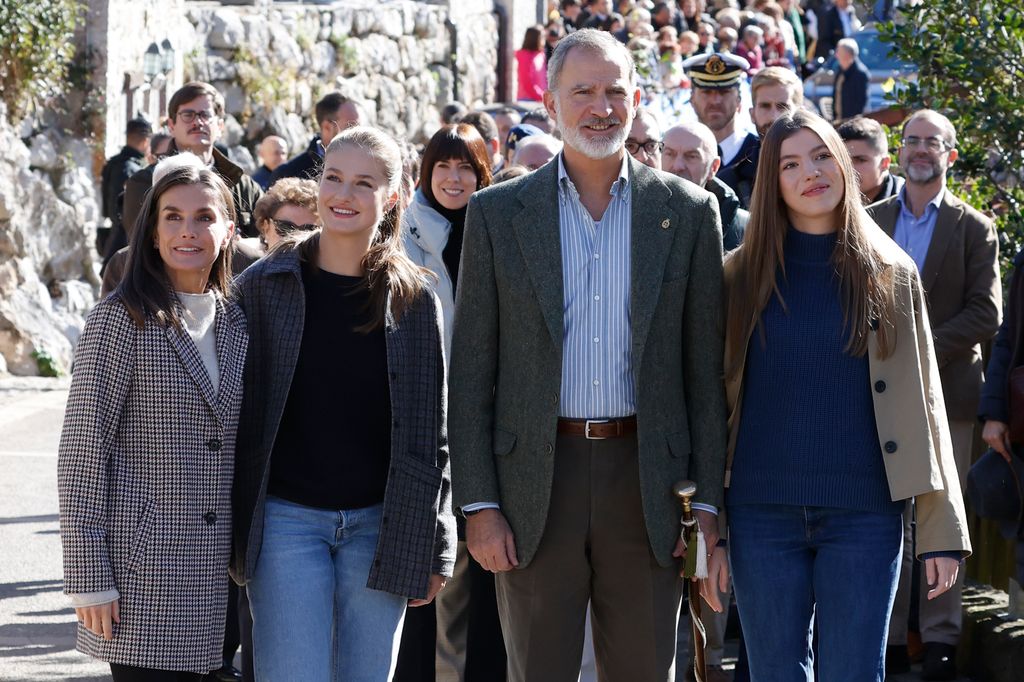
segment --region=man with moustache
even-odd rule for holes
[[[737,127],[736,116],[741,107],[740,84],[750,67],[747,61],[733,54],[717,52],[693,56],[683,62],[683,66],[688,72],[693,86],[691,103],[699,121],[713,131],[721,153],[721,165],[716,176],[735,192],[744,208],[749,207],[757,166],[759,143],[757,136]]]
[[[750,109],[750,116],[756,128],[759,137],[763,138],[772,124],[784,114],[795,111],[804,105],[803,84],[792,70],[781,67],[771,66],[760,71],[751,79],[751,93],[752,105]]]
[[[711,548],[717,541],[716,509],[722,505],[725,443],[721,332],[717,322],[722,286],[721,231],[714,197],[700,188],[636,162],[623,149],[640,96],[631,53],[609,33],[583,29],[562,39],[549,62],[545,107],[557,121],[565,146],[558,158],[529,175],[481,190],[469,203],[453,334],[449,426],[454,504],[466,517],[467,540],[472,557],[495,573],[511,682],[565,681],[579,677],[586,608],[590,601],[597,666],[608,680],[673,680],[676,626],[682,585],[675,559],[685,554],[679,539],[679,508],[670,488],[684,477],[697,482],[697,516]]]
[[[710,191],[717,200],[723,228],[723,249],[730,252],[741,243],[750,214],[740,206],[739,200],[731,188],[714,175],[721,163],[715,137],[711,130],[699,122],[689,122],[673,126],[664,134],[661,168]]]
[[[901,192],[905,180],[891,173],[889,169],[891,164],[886,133],[878,122],[872,119],[860,116],[847,121],[836,129],[842,139],[851,157],[854,169],[857,173],[859,186],[864,204],[869,205],[895,196]]]
[[[998,264],[998,239],[991,220],[952,195],[945,187],[946,174],[957,158],[956,131],[948,118],[930,109],[913,113],[903,126],[899,160],[907,179],[900,194],[867,207],[872,217],[917,263],[925,293],[956,462],[962,488],[969,466],[983,371],[981,345],[995,335],[1000,324],[1001,292]],[[955,650],[961,634],[961,598],[963,582],[962,572],[954,587],[934,600],[927,600],[928,576],[921,575],[919,626],[925,649],[923,680],[951,680],[956,678]],[[911,557],[905,552],[903,569],[891,620],[887,658],[894,673],[898,664],[906,665],[906,640],[909,603]],[[904,547],[911,547],[908,513]]]
[[[242,237],[259,237],[252,211],[263,192],[259,185],[238,166],[214,147],[223,132],[224,120],[224,98],[211,84],[194,81],[185,84],[175,92],[168,104],[168,127],[173,138],[166,155],[173,155],[185,150],[193,153],[220,175],[230,189],[234,201],[236,234]],[[108,244],[107,261],[111,259],[113,254],[127,245],[147,192],[152,185],[154,166],[149,166],[132,175],[125,184],[122,212],[121,230],[112,234]]]

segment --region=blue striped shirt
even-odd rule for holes
[[[630,304],[631,198],[627,160],[624,156],[619,176],[610,189],[611,200],[601,219],[595,222],[580,200],[579,194],[565,170],[563,156],[558,156],[558,191],[563,289],[563,353],[560,406],[560,416],[567,418],[590,419],[625,417],[636,413],[636,386],[631,350]]]
[[[905,187],[899,194],[897,200],[899,211],[893,234],[893,239],[915,262],[919,271],[922,272],[933,235],[945,189],[941,189],[926,205],[921,217],[917,218],[911,211],[907,204]]]

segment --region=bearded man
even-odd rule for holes
[[[726,438],[721,336],[722,234],[715,197],[693,184],[642,165],[625,152],[625,144],[640,98],[631,53],[609,33],[580,29],[560,41],[551,57],[544,103],[562,135],[564,147],[556,159],[527,176],[485,189],[472,196],[467,213],[451,358],[449,427],[454,504],[466,517],[467,544],[474,559],[495,574],[511,682],[562,681],[578,679],[588,601],[591,605],[597,667],[608,680],[674,681],[676,626],[682,587],[677,560],[686,551],[679,541],[679,505],[671,485],[684,478],[697,482],[696,513],[710,549],[717,543],[716,510],[722,506]],[[701,588],[717,606],[717,594],[706,586],[719,577],[714,570]]]

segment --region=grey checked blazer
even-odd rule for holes
[[[426,294],[406,312],[398,325],[388,313],[385,334],[393,422],[390,470],[385,495],[381,531],[367,587],[413,598],[426,597],[431,574],[451,576],[455,558],[455,523],[452,511],[446,423],[446,383],[440,305],[433,293]],[[245,390],[241,415],[234,497],[235,519],[232,576],[241,585],[253,577],[262,541],[264,508],[272,453],[298,357],[304,325],[305,301],[298,250],[276,251],[253,265],[236,279],[237,300],[246,314],[251,332],[250,347],[245,370]],[[337,386],[338,392],[359,390],[355,387]]]
[[[451,443],[455,506],[479,502],[498,502],[515,535],[520,568],[529,564],[540,542],[547,518],[554,465],[563,347],[563,290],[556,160],[529,175],[479,191],[471,199],[467,214],[454,324],[451,363]],[[661,565],[668,566],[679,529],[680,506],[670,490],[675,482],[686,477],[698,483],[697,501],[722,507],[726,443],[726,422],[723,377],[723,334],[719,319],[722,296],[722,232],[716,200],[710,193],[674,176],[638,163],[628,158],[631,187],[631,351],[635,375],[640,481],[646,526],[653,554]]]
[[[214,329],[221,382],[216,394],[196,347],[187,333],[149,321],[140,331],[115,293],[97,304],[89,316],[76,349],[71,386],[58,455],[58,483],[66,594],[98,592],[116,588],[119,592],[121,621],[109,642],[79,625],[77,649],[105,661],[140,667],[205,673],[220,667],[228,592],[225,578],[230,553],[231,497],[235,441],[247,337],[244,318],[235,304],[219,301]]]

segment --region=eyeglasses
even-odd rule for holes
[[[923,138],[915,136],[908,136],[902,140],[902,144],[909,149],[919,148],[923,147],[934,153],[939,153],[953,148],[953,146],[948,144],[946,141],[938,137],[934,137]]]
[[[303,224],[299,225],[287,220],[272,218],[271,220],[275,225],[279,233],[283,235],[296,231],[312,231],[318,229],[318,224]]]
[[[639,142],[632,140],[625,141],[625,149],[632,155],[636,155],[642,147],[647,156],[652,156],[661,152],[664,147],[664,143],[657,140],[647,140],[643,142]]]
[[[198,111],[187,109],[185,110],[179,110],[175,116],[185,123],[191,123],[198,117],[203,123],[208,123],[217,117],[214,112],[210,110],[204,110]]]

